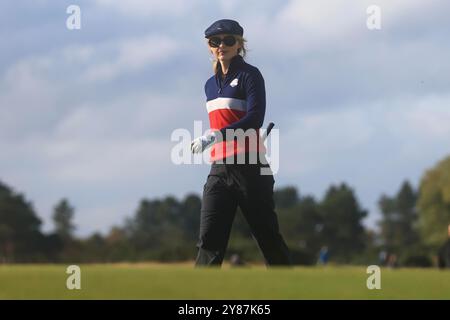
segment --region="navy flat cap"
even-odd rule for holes
[[[215,35],[220,34],[230,34],[242,36],[244,31],[237,21],[232,20],[228,19],[222,19],[215,22],[205,30],[205,38],[208,38]]]

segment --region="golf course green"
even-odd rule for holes
[[[175,264],[143,263],[145,264],[92,264],[80,265],[80,289],[68,289],[66,283],[71,274],[66,273],[68,265],[0,265],[0,299],[450,299],[450,271],[443,271],[435,269],[381,269],[381,288],[369,290],[367,284],[368,275],[365,267],[343,266],[277,268],[267,269],[263,266],[251,266],[239,268],[232,268],[225,266],[221,269],[195,269],[191,263]]]

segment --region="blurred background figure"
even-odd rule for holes
[[[379,265],[381,266],[385,266],[387,261],[387,257],[388,257],[387,251],[383,250],[381,250],[378,257],[379,261]]]
[[[392,268],[396,268],[397,266],[397,255],[393,253],[389,253],[391,254],[388,254],[387,263],[387,267]]]
[[[450,223],[448,226],[448,237],[446,242],[444,243],[439,251],[438,258],[438,264],[439,268],[443,269],[444,268],[450,268]]]
[[[239,254],[232,254],[230,258],[230,262],[231,266],[235,267],[236,266],[242,266],[244,265],[244,261],[243,260]]]
[[[318,265],[326,265],[328,261],[329,257],[329,253],[328,248],[327,246],[324,246],[320,249],[319,254]]]

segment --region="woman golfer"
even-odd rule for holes
[[[244,61],[245,51],[242,27],[236,21],[224,19],[215,22],[205,30],[205,36],[214,59],[214,75],[205,83],[206,104],[210,122],[211,132],[192,141],[191,152],[198,153],[211,146],[211,171],[204,186],[196,265],[221,265],[223,260],[236,210],[238,205],[245,217],[268,265],[290,265],[289,251],[279,231],[277,216],[274,210],[273,190],[274,180],[265,158],[265,149],[259,135],[259,130],[263,124],[265,112],[265,89],[264,80],[259,70]],[[269,174],[261,174],[263,166],[269,170]],[[238,138],[241,133],[245,134],[243,139]]]

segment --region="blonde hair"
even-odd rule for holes
[[[246,39],[241,36],[237,35],[235,35],[235,37],[237,41],[241,46],[238,50],[238,54],[245,58],[245,57],[247,53],[247,49],[245,44],[247,41]],[[217,59],[214,59],[212,63],[213,70],[216,75],[218,73],[221,66]]]

